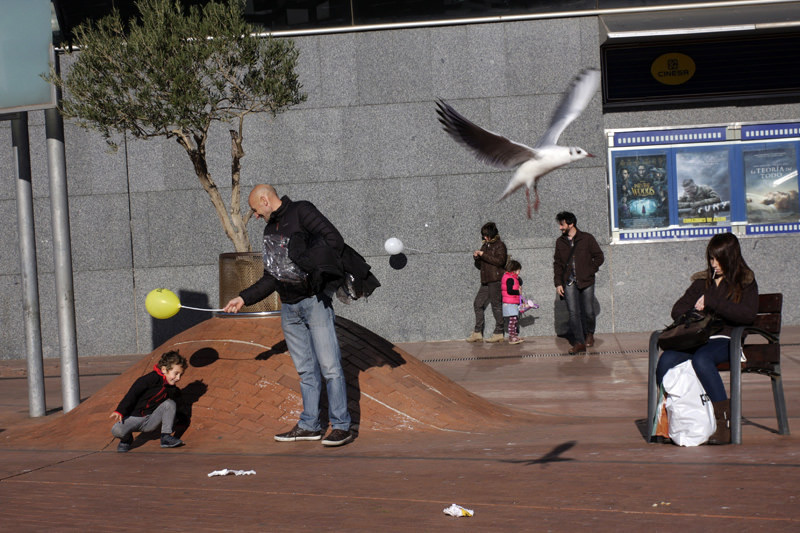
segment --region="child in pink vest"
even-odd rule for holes
[[[506,328],[509,344],[518,344],[524,342],[519,336],[518,322],[522,280],[518,277],[522,267],[519,262],[515,260],[508,260],[506,267],[506,271],[501,280],[501,287],[503,315],[507,325]]]

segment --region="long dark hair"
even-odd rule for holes
[[[716,259],[722,269],[724,277],[729,286],[728,298],[737,303],[741,300],[742,293],[747,278],[750,278],[750,269],[742,256],[739,242],[736,236],[731,233],[723,233],[712,236],[706,249],[707,269],[708,275],[706,281],[707,288],[712,283],[715,273],[711,263],[711,259]]]

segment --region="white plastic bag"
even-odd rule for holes
[[[471,517],[474,515],[474,511],[463,507],[454,503],[454,504],[443,510],[444,514],[447,514],[454,517]]]
[[[695,446],[705,443],[716,430],[716,422],[713,405],[703,388],[694,370],[690,359],[668,370],[663,379],[663,386],[666,393],[665,405],[668,418],[670,439],[676,444],[682,446]]]

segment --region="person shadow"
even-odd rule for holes
[[[288,347],[285,340],[281,340],[281,341],[274,345],[269,349],[259,354],[254,358],[257,360],[266,360],[275,355],[283,353],[288,352]]]
[[[337,315],[336,320],[336,329],[342,355],[342,364],[347,386],[348,407],[351,418],[351,431],[357,439],[361,421],[361,395],[360,375],[371,368],[387,366],[395,368],[407,363],[402,355],[395,350],[395,346],[389,341],[356,323]],[[324,386],[320,407],[322,427],[328,427],[328,400],[326,391]]]
[[[565,299],[556,296],[554,302],[553,309],[554,329],[557,337],[565,339],[569,341],[570,345],[574,344],[574,338],[570,330],[569,317],[569,312]],[[595,317],[599,318],[602,310],[596,295],[593,300],[593,305],[595,312]]]

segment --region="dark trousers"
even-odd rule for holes
[[[712,339],[706,344],[697,349],[693,354],[668,350],[663,353],[658,361],[656,372],[656,382],[660,385],[666,372],[671,368],[691,358],[692,365],[699,380],[712,402],[723,401],[727,398],[725,387],[716,366],[720,363],[729,361],[729,339],[725,338]]]
[[[502,310],[501,282],[497,281],[484,284],[480,287],[474,301],[475,321],[474,331],[483,334],[485,323],[484,317],[486,306],[491,305],[492,311],[495,321],[495,327],[493,333],[498,334],[503,334],[504,330],[504,324]]]

